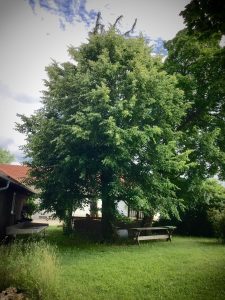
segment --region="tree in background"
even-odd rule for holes
[[[191,235],[207,236],[211,236],[214,234],[212,218],[213,212],[221,211],[225,209],[225,188],[218,180],[214,179],[208,179],[197,182],[199,183],[190,185],[188,190],[184,189],[185,194],[183,198],[186,209],[184,212],[181,212],[181,216],[182,222],[178,226],[180,232]]]
[[[9,163],[13,162],[13,161],[15,158],[13,154],[11,154],[8,150],[1,148],[0,149],[0,163]]]
[[[177,130],[189,104],[183,101],[183,92],[176,87],[177,83],[176,77],[168,75],[162,68],[162,64],[159,58],[151,56],[151,50],[145,43],[143,38],[129,38],[129,32],[124,36],[118,33],[113,25],[106,33],[97,19],[95,31],[90,34],[88,43],[82,45],[78,48],[70,47],[69,54],[74,62],[59,64],[55,62],[47,68],[49,78],[45,83],[46,89],[43,93],[43,107],[29,118],[21,115],[22,123],[17,129],[27,135],[26,155],[31,158],[30,165],[34,183],[41,191],[42,207],[50,211],[55,211],[57,216],[64,220],[76,208],[92,198],[102,198],[102,218],[103,236],[106,240],[112,238],[117,202],[123,199],[132,206],[141,209],[150,215],[156,211],[166,215],[177,215],[177,209],[181,202],[177,197],[176,192],[177,187],[173,178],[185,176],[188,166],[188,152],[181,147],[181,133]]]
[[[218,7],[225,5],[220,1],[193,1],[186,6],[186,10],[180,13],[184,16],[188,28],[178,32],[174,39],[165,43],[168,50],[168,55],[164,66],[166,71],[177,76],[178,80],[178,87],[184,91],[185,96],[185,100],[192,103],[181,123],[179,128],[184,134],[183,144],[185,148],[194,150],[189,157],[192,163],[192,167],[188,171],[186,177],[178,180],[177,184],[180,188],[179,192],[180,196],[185,200],[186,212],[181,215],[185,224],[189,221],[189,227],[199,228],[203,235],[203,227],[209,222],[207,213],[208,205],[207,200],[200,191],[202,187],[211,184],[213,188],[217,189],[214,183],[206,179],[216,175],[223,181],[225,177],[225,89],[224,85],[225,79],[225,60],[224,49],[220,45],[221,37],[224,32],[224,18],[220,19],[220,15],[224,14],[224,10],[219,11]],[[204,222],[204,226],[199,226],[196,222],[200,222],[200,218]],[[193,218],[195,219],[195,226],[191,226],[194,224]],[[195,204],[193,208],[193,198]],[[214,14],[213,18],[210,14]]]
[[[207,179],[205,180],[200,180],[197,182],[191,182],[187,189],[187,183],[184,179],[181,185],[181,182],[180,185],[179,195],[184,201],[184,205],[185,209],[180,212],[180,220],[173,218],[170,220],[162,218],[157,225],[167,225],[169,224],[177,226],[177,231],[179,234],[201,236],[213,236],[214,234],[218,234],[220,226],[220,220],[219,215],[221,212],[221,217],[222,223],[224,219],[225,203],[225,187],[221,185],[219,181],[215,179]]]
[[[164,66],[166,71],[177,76],[178,80],[178,87],[184,91],[185,99],[188,103],[192,103],[178,128],[183,132],[184,136],[183,143],[186,148],[194,150],[190,156],[191,161],[195,163],[195,167],[189,170],[189,178],[197,177],[203,179],[217,175],[221,178],[225,178],[225,89],[224,85],[225,79],[225,69],[220,54],[222,50],[218,43],[220,39],[218,35],[211,36],[206,40],[199,39],[199,35],[189,35],[186,29],[179,32],[173,40],[167,42],[168,55]]]
[[[220,239],[225,243],[225,207],[224,205],[223,209],[211,209],[209,212],[209,218],[212,224],[215,236]]]
[[[188,4],[186,5],[185,9],[180,14],[183,16],[185,23],[190,31],[192,33],[197,31],[200,32],[206,36],[210,35],[214,33],[219,33],[220,35],[225,34],[225,2],[220,0],[193,0]]]

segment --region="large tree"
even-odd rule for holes
[[[185,92],[185,101],[192,103],[186,114],[183,118],[179,128],[183,133],[185,137],[183,141],[184,146],[194,150],[189,158],[195,163],[195,168],[189,169],[189,175],[193,178],[194,174],[203,179],[217,174],[221,178],[225,178],[225,90],[224,86],[225,78],[225,62],[220,53],[224,50],[219,46],[220,36],[215,34],[207,39],[199,39],[199,34],[189,35],[187,29],[179,32],[173,40],[167,42],[168,56],[164,66],[166,71],[177,76],[178,80],[178,86]]]
[[[207,39],[203,38],[201,33],[189,34],[188,28],[179,32],[173,40],[167,42],[168,55],[164,66],[166,71],[177,76],[178,80],[178,87],[184,91],[185,100],[192,103],[178,128],[183,132],[183,147],[194,150],[189,157],[192,163],[191,167],[183,178],[178,178],[176,183],[179,188],[178,194],[183,200],[187,211],[180,214],[183,222],[179,225],[180,229],[186,230],[190,233],[206,234],[210,233],[210,225],[207,217],[208,201],[209,192],[202,193],[202,187],[207,187],[211,186],[217,188],[212,181],[206,180],[216,175],[223,180],[225,179],[225,89],[224,85],[225,79],[225,62],[223,54],[224,49],[219,46],[220,34],[210,34]]]
[[[222,0],[191,0],[190,4],[187,4],[185,8],[181,13],[184,18],[185,23],[190,31],[193,32],[200,31],[203,35],[208,36],[214,33],[220,33],[220,35],[225,34],[225,2]]]
[[[143,38],[130,38],[118,34],[113,26],[107,32],[95,30],[89,37],[88,43],[82,45],[78,48],[70,47],[69,53],[73,61],[61,64],[54,62],[47,69],[49,79],[45,81],[46,88],[43,94],[43,107],[29,118],[22,116],[22,124],[18,126],[19,130],[27,135],[27,144],[25,148],[27,156],[31,158],[30,164],[35,185],[41,190],[42,205],[46,209],[55,211],[59,217],[64,218],[85,200],[98,197],[102,199],[102,214],[103,236],[106,239],[112,238],[113,226],[117,201],[124,200],[128,203],[143,210],[148,213],[159,211],[164,214],[177,214],[177,208],[180,204],[180,200],[176,196],[176,186],[174,182],[175,177],[184,176],[187,169],[188,151],[183,151],[180,143],[181,133],[177,130],[189,104],[183,101],[183,92],[176,87],[176,78],[167,74],[162,68],[162,64],[159,58],[151,57],[151,50],[145,43]]]

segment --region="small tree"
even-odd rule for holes
[[[10,163],[15,159],[13,154],[11,154],[8,150],[1,148],[0,149],[0,163]]]
[[[177,214],[177,207],[180,203],[176,196],[176,186],[172,177],[183,175],[187,167],[187,158],[188,152],[183,151],[179,144],[181,136],[177,129],[188,105],[183,102],[183,92],[176,87],[177,82],[175,76],[170,76],[163,70],[160,58],[151,56],[151,50],[145,43],[144,38],[130,38],[117,33],[114,25],[105,33],[97,21],[94,33],[90,34],[88,43],[82,45],[78,48],[70,47],[69,53],[74,63],[67,63],[59,64],[55,62],[47,68],[49,78],[45,83],[46,89],[43,93],[43,107],[30,118],[21,115],[22,125],[17,126],[19,130],[27,135],[26,155],[32,159],[30,165],[35,184],[40,189],[43,208],[54,211],[60,218],[65,219],[71,216],[72,211],[86,201],[98,198],[102,198],[102,214],[103,236],[106,240],[112,238],[113,228],[116,212],[116,202],[123,200],[150,213],[156,210],[166,214]]]

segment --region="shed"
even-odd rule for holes
[[[0,235],[6,235],[6,227],[16,224],[21,220],[22,215],[21,215],[24,203],[28,197],[35,193],[34,191],[24,183],[28,173],[28,167],[20,165],[14,165],[0,164]]]

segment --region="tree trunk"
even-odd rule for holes
[[[144,216],[141,223],[141,227],[151,227],[153,223],[154,214],[150,213],[148,214],[144,214]]]
[[[71,208],[67,210],[64,220],[63,232],[66,234],[71,234],[73,231],[72,216],[73,211],[72,206]]]
[[[103,171],[101,175],[102,195],[102,232],[103,240],[106,241],[112,241],[114,237],[114,232],[115,212],[115,203],[113,198],[110,194],[110,184],[112,181],[112,175],[110,171]]]
[[[98,217],[98,210],[97,203],[97,199],[93,199],[90,203],[90,215],[93,219],[94,218]]]

